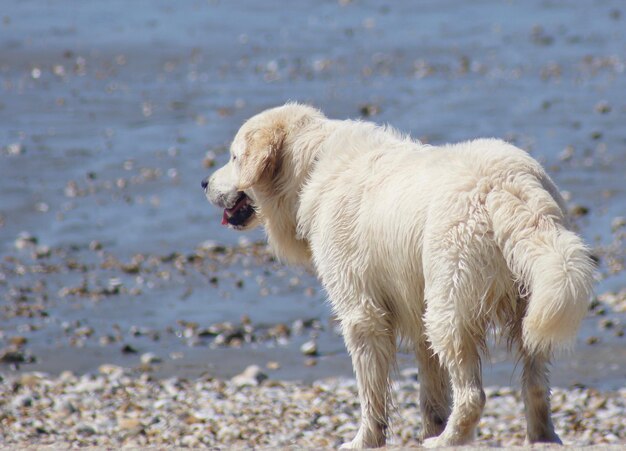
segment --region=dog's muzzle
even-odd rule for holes
[[[252,200],[245,193],[241,191],[229,193],[228,195],[223,194],[211,189],[210,176],[201,181],[201,185],[206,195],[213,204],[224,209],[221,223],[236,229],[242,229],[251,223],[255,215],[255,210]]]

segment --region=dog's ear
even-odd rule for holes
[[[285,129],[283,125],[276,125],[272,127],[262,128],[250,131],[245,137],[246,142],[246,146],[240,161],[239,191],[242,191],[251,187],[263,179],[270,179],[275,173],[278,163],[279,153],[282,147],[285,136]]]

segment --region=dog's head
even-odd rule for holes
[[[223,209],[222,224],[237,230],[246,230],[265,222],[261,212],[265,210],[262,205],[271,199],[275,201],[282,195],[277,185],[285,185],[279,179],[292,178],[297,174],[285,173],[293,167],[292,160],[298,151],[294,146],[294,135],[315,117],[323,117],[319,111],[307,106],[296,104],[288,104],[283,106],[267,110],[246,121],[237,133],[231,145],[229,162],[201,183],[210,202]],[[297,195],[298,187],[292,185],[293,196]]]

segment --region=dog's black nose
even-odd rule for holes
[[[201,182],[201,184],[202,188],[206,190],[206,189],[208,185],[208,177],[204,179]]]

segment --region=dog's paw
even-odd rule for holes
[[[357,443],[355,443],[356,439],[353,440],[342,444],[339,448],[340,450],[343,449],[359,449],[363,448]]]
[[[376,440],[370,443],[369,443],[361,438],[358,434],[352,441],[344,443],[338,449],[371,449],[380,448],[385,445],[385,440],[383,439]]]
[[[525,442],[527,445],[531,446],[538,443],[541,444],[552,444],[561,445],[563,444],[561,440],[557,434],[553,431],[549,431],[543,434],[528,435]]]

